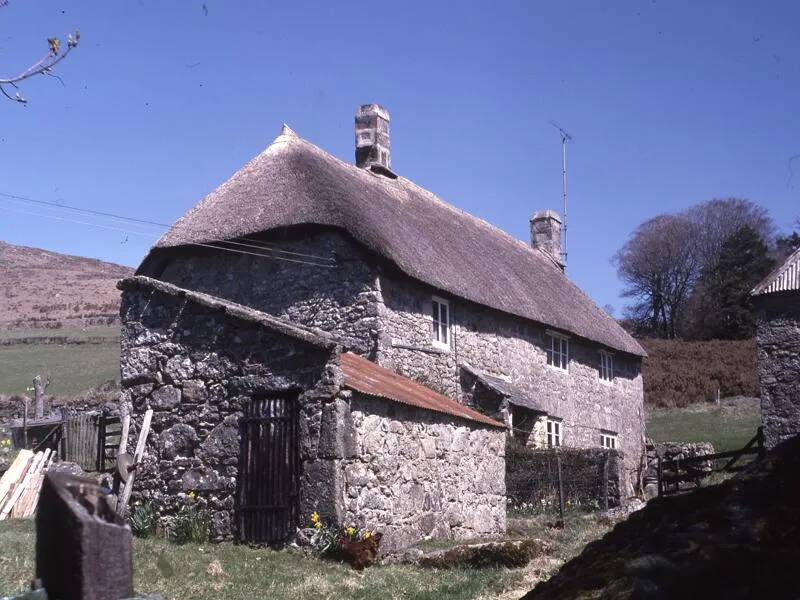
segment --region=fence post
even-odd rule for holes
[[[61,451],[61,460],[66,462],[67,458],[68,429],[68,410],[65,405],[62,409],[62,428]]]
[[[657,466],[658,488],[658,495],[660,498],[663,494],[663,480],[662,461],[662,457],[658,454],[657,461]]]
[[[607,511],[609,507],[608,496],[609,463],[610,455],[610,450],[606,450],[603,468],[603,509]]]
[[[559,495],[559,509],[560,519],[563,524],[564,522],[564,507],[563,488],[562,471],[560,457],[556,456],[557,464],[558,489]]]

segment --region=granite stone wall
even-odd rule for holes
[[[123,410],[131,411],[132,421],[129,448],[135,445],[143,414],[148,407],[154,411],[144,462],[138,470],[133,501],[151,501],[166,525],[185,503],[188,492],[196,493],[200,505],[211,511],[213,539],[228,539],[234,535],[233,516],[240,453],[239,422],[245,404],[256,395],[278,391],[297,397],[300,407],[300,456],[302,477],[301,512],[317,510],[329,516],[337,513],[331,480],[324,478],[325,439],[335,432],[322,432],[323,416],[339,391],[341,375],[331,363],[331,352],[178,297],[147,289],[125,290],[121,310],[123,321],[121,362]]]
[[[450,346],[443,349],[431,343],[431,297],[442,294],[401,275],[381,276],[380,331],[377,354],[379,364],[426,384],[440,392],[468,403],[472,400],[462,385],[461,364],[466,363],[486,373],[504,378],[528,392],[527,396],[543,411],[563,421],[562,445],[583,448],[600,447],[600,431],[618,434],[618,448],[624,456],[623,496],[633,495],[638,490],[644,455],[644,419],[641,363],[640,358],[618,352],[614,354],[614,382],[606,382],[599,378],[599,345],[572,336],[569,345],[570,362],[567,372],[546,365],[545,338],[546,327],[458,299],[449,298],[452,324]],[[537,430],[535,439],[542,439],[541,431]]]
[[[355,434],[355,454],[342,462],[345,523],[377,529],[384,534],[383,549],[392,550],[426,538],[468,539],[503,534],[506,526],[505,477],[505,431],[464,420],[455,420],[448,416],[353,393],[349,400]]]
[[[757,335],[759,379],[761,391],[761,407],[765,446],[770,448],[800,433],[800,291],[755,296],[757,312]]]
[[[314,229],[299,237],[293,235],[265,237],[265,242],[283,251],[272,253],[274,258],[194,247],[189,251],[177,251],[157,273],[142,273],[184,288],[217,296],[307,326],[338,334],[346,340],[351,349],[367,355],[374,347],[377,334],[377,271],[367,252],[340,233],[322,229]],[[271,253],[267,250],[241,249],[248,252]]]

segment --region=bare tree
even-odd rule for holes
[[[48,38],[49,51],[46,55],[18,75],[10,77],[0,77],[0,92],[10,100],[25,104],[27,100],[21,94],[17,84],[36,75],[44,75],[54,77],[63,83],[59,76],[53,73],[54,67],[66,57],[79,43],[80,35],[77,30],[74,35],[70,34],[67,38],[67,48],[61,53],[61,40],[57,38]],[[15,91],[13,97],[8,91],[7,87],[13,87]]]
[[[696,247],[697,237],[694,224],[683,215],[660,215],[640,225],[625,245],[614,257],[619,276],[626,285],[623,295],[634,299],[633,305],[629,306],[626,316],[632,320],[639,331],[670,338],[677,336],[687,300],[699,273],[699,262]]]
[[[688,219],[696,225],[696,247],[704,269],[714,269],[726,241],[743,227],[749,227],[762,239],[769,242],[774,239],[775,227],[766,209],[748,199],[726,198],[724,199],[714,199],[691,207],[682,213]]]

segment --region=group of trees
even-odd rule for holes
[[[636,334],[664,338],[717,339],[743,339],[753,335],[755,326],[750,290],[781,260],[800,245],[799,233],[776,238],[773,224],[766,210],[749,200],[730,198],[707,201],[676,214],[659,215],[641,224],[614,257],[619,276],[625,286],[623,295],[632,299],[624,317]]]

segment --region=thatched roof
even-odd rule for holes
[[[583,337],[614,349],[641,356],[646,354],[637,342],[569,280],[548,256],[489,224],[454,207],[402,177],[375,173],[343,162],[299,137],[285,125],[280,136],[265,150],[181,218],[156,244],[156,249],[226,240],[288,226],[312,224],[341,228],[364,245],[390,261],[409,276],[458,297]]]

